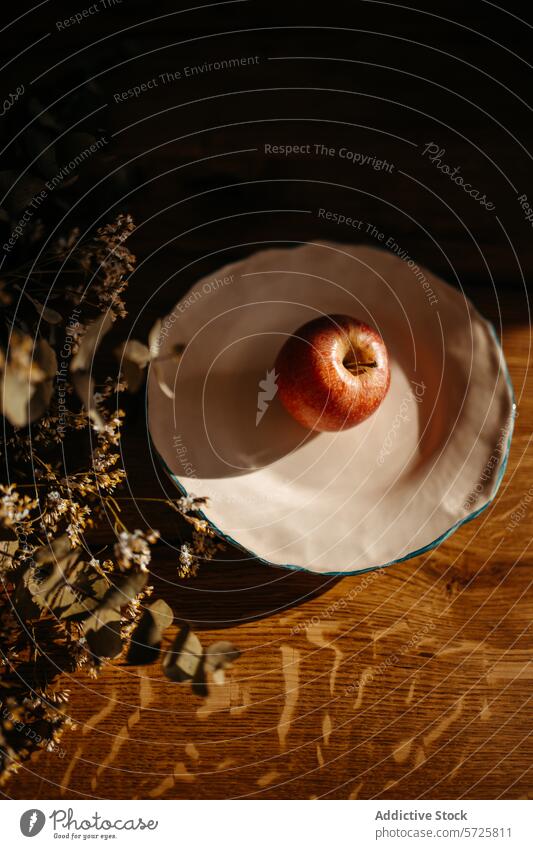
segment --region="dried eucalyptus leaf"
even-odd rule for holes
[[[98,608],[109,587],[109,581],[97,571],[92,569],[87,563],[81,563],[75,585],[71,586],[72,591],[71,595],[72,601],[68,606],[59,612],[59,618],[64,619],[82,620],[90,613]],[[63,600],[68,601],[69,596],[65,591]]]
[[[29,422],[35,421],[38,418],[45,412],[49,405],[54,391],[53,379],[57,371],[57,358],[55,352],[46,339],[40,339],[36,346],[36,359],[39,366],[44,374],[44,379],[37,383],[29,404]]]
[[[80,371],[78,372],[74,372],[72,376],[72,382],[78,396],[84,407],[89,411],[95,405],[94,396],[94,380],[88,372]]]
[[[123,343],[117,350],[117,356],[121,357],[137,364],[142,367],[147,365],[151,358],[150,350],[146,345],[135,339],[130,339]]]
[[[13,343],[8,362],[4,364],[0,385],[0,405],[1,411],[14,427],[22,427],[41,415],[47,407],[53,392],[53,378],[57,370],[57,360],[55,352],[45,339],[39,339],[35,344],[29,336],[21,334],[13,334]]]
[[[109,330],[113,322],[113,318],[111,312],[106,312],[88,326],[80,342],[78,350],[71,360],[71,372],[84,371],[89,371],[96,351],[100,343],[105,335]]]
[[[152,367],[159,386],[164,395],[170,399],[174,398],[175,394],[172,388],[167,383],[162,366],[162,361],[167,360],[178,362],[185,350],[186,346],[182,344],[175,344],[168,354],[160,356],[161,322],[157,322],[152,329],[149,335],[149,344],[152,357]]]
[[[88,618],[83,622],[83,630],[87,640],[87,644],[91,652],[98,657],[114,658],[122,652],[121,621],[121,610],[128,604],[136,598],[147,582],[148,575],[141,571],[121,576],[118,582],[103,594],[98,604]]]
[[[13,597],[13,602],[14,608],[18,616],[25,620],[37,618],[41,615],[42,607],[35,602],[28,586],[27,574],[32,567],[29,567],[23,571],[16,583],[15,590]]]
[[[115,658],[121,653],[123,645],[121,635],[121,617],[115,610],[103,607],[89,616],[83,623],[83,633],[86,638],[88,647],[92,654],[100,658]]]
[[[68,582],[68,576],[79,559],[81,554],[80,550],[74,550],[65,556],[60,564],[56,562],[48,564],[44,567],[37,568],[32,563],[23,575],[23,580],[35,602],[42,608],[53,610],[58,601],[60,604],[63,588],[69,597],[68,603],[74,601],[72,590]]]
[[[142,386],[145,374],[145,368],[140,367],[136,363],[126,360],[122,360],[121,369],[128,391],[132,393],[137,392],[140,388]]]
[[[40,338],[35,347],[35,357],[39,366],[45,374],[45,378],[48,379],[53,378],[57,370],[57,357],[54,350],[46,339]]]
[[[159,355],[160,347],[162,323],[162,319],[158,319],[153,326],[150,331],[148,337],[148,344],[150,352],[151,358],[155,358]]]
[[[158,655],[164,630],[173,623],[173,612],[169,605],[160,598],[145,609],[131,641],[128,653],[128,663],[135,665],[143,665],[155,661]]]
[[[29,409],[29,421],[32,422],[41,417],[49,407],[54,389],[52,381],[46,381],[36,386],[33,394],[30,400]]]
[[[137,340],[132,339],[125,342],[120,347],[116,349],[115,353],[121,364],[121,369],[128,386],[129,392],[136,392],[140,387],[143,381],[146,367],[151,358],[150,349],[145,345]]]
[[[55,310],[44,305],[26,292],[24,293],[33,305],[43,320],[52,325],[58,324],[62,322],[62,317],[60,313]]]
[[[11,528],[2,527],[0,529],[0,573],[4,573],[13,568],[13,556],[17,551],[19,546],[18,539]]]
[[[230,641],[219,641],[209,646],[205,652],[205,663],[207,668],[211,671],[213,682],[217,684],[223,684],[225,680],[224,670],[240,657],[240,652]]]
[[[42,576],[42,568],[35,569],[32,565],[23,578],[34,601],[42,608],[48,609],[61,619],[86,620],[94,615],[92,630],[98,630],[94,626],[99,616],[107,622],[113,620],[121,621],[120,610],[135,599],[147,582],[148,574],[140,572],[121,576],[111,588],[109,582],[103,575],[89,564],[80,560],[81,549],[71,552],[59,562],[48,564],[48,573]]]
[[[94,380],[88,372],[82,371],[77,371],[72,374],[72,383],[77,394],[97,430],[103,430],[106,425],[98,409],[94,395]]]
[[[199,638],[192,632],[188,626],[184,626],[178,633],[171,648],[165,655],[163,662],[163,670],[166,677],[173,681],[178,682],[189,681],[194,679],[202,662],[203,651]]]
[[[0,409],[3,414],[14,427],[24,427],[29,421],[30,404],[31,398],[35,391],[35,385],[31,383],[27,377],[20,375],[8,365],[5,369],[0,384]]]
[[[67,554],[73,550],[69,538],[67,534],[63,534],[50,542],[50,543],[39,548],[33,554],[34,561],[39,565],[43,565],[54,561],[63,559]]]
[[[23,580],[29,591],[34,602],[42,608],[49,610],[62,619],[82,619],[86,617],[99,606],[109,587],[107,580],[89,564],[80,560],[81,550],[73,551],[60,561],[49,565],[47,573],[43,575],[41,569],[32,566],[24,573]]]
[[[174,391],[169,387],[164,378],[160,364],[157,360],[153,360],[152,365],[159,387],[165,396],[170,399],[174,399],[175,395]]]
[[[152,616],[156,630],[153,634],[156,640],[160,640],[164,631],[165,630],[172,625],[174,617],[173,611],[169,604],[162,599],[159,599],[149,605],[148,610]]]
[[[102,606],[119,611],[127,605],[136,599],[139,594],[144,588],[148,580],[148,572],[137,571],[122,575],[113,583],[102,600]]]

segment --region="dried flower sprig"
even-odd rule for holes
[[[135,257],[124,244],[135,228],[131,217],[121,215],[82,244],[77,229],[58,239],[27,278],[29,265],[5,270],[0,286],[4,325],[0,325],[0,411],[5,416],[5,439],[1,451],[9,482],[0,486],[0,784],[37,750],[58,751],[63,729],[73,724],[66,710],[69,694],[57,687],[58,674],[83,668],[95,676],[103,663],[127,652],[128,662],[154,662],[165,630],[174,620],[173,612],[162,599],[146,605],[150,598],[149,567],[159,532],[127,529],[121,517],[117,492],[125,477],[119,450],[124,415],[115,401],[125,382],[108,377],[97,383],[92,369],[100,341],[125,311],[123,294],[135,267]],[[194,577],[202,560],[211,559],[222,545],[198,511],[206,500],[192,495],[162,502],[179,512],[192,527],[191,540],[180,545],[178,572],[181,577]],[[165,656],[164,672],[173,680],[192,680],[195,692],[206,693],[206,669],[219,684],[225,668],[239,653],[225,645],[218,664],[214,645],[204,652],[197,637],[185,629],[196,648],[193,676],[182,671],[191,668],[191,659],[182,648]],[[146,364],[158,365],[160,325],[153,327],[147,346],[133,341],[120,348],[130,390],[143,381]],[[85,462],[67,472],[59,459],[87,433],[91,436]],[[111,525],[116,536],[110,544],[93,553],[92,531]],[[55,276],[56,293],[50,294],[47,274]]]
[[[76,253],[76,259],[89,282],[91,295],[96,301],[99,310],[106,315],[111,314],[113,318],[127,316],[123,295],[135,266],[135,257],[124,244],[135,229],[131,215],[119,215],[116,221],[98,229],[94,239],[82,245]],[[69,297],[75,303],[79,303],[85,293],[82,283],[69,290]]]

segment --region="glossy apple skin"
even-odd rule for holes
[[[278,395],[285,408],[304,427],[316,431],[339,431],[350,428],[362,422],[374,413],[383,400],[390,386],[390,372],[388,354],[384,341],[377,331],[365,323],[345,315],[334,314],[312,320],[295,331],[285,342],[276,359],[275,370],[278,375]],[[351,372],[344,364],[351,365]],[[375,363],[372,367],[362,364]]]

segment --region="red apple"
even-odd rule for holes
[[[278,377],[278,394],[287,411],[303,426],[316,431],[340,431],[360,423],[373,414],[385,397],[390,384],[390,373],[387,350],[384,341],[377,331],[365,323],[348,316],[334,314],[315,319],[305,324],[286,340],[277,357],[275,367]]]

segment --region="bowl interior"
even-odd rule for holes
[[[323,243],[291,249],[261,251],[198,282],[163,323],[162,355],[178,343],[187,346],[178,365],[170,360],[164,364],[165,381],[175,389],[175,401],[163,395],[152,372],[149,381],[149,425],[155,448],[182,489],[210,497],[205,513],[217,528],[255,555],[270,562],[320,572],[346,573],[374,568],[419,552],[486,505],[495,494],[507,454],[513,410],[512,393],[502,353],[491,329],[463,295],[427,271],[373,248]],[[346,313],[376,326],[386,342],[391,362],[391,388],[385,400],[370,420],[344,432],[313,434],[296,423],[278,401],[272,367],[285,338],[308,320],[327,313]]]

